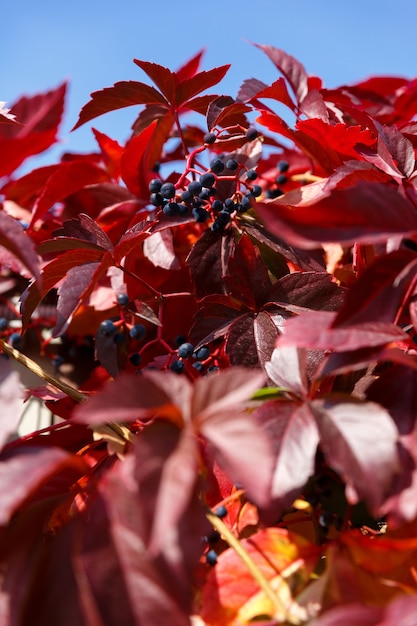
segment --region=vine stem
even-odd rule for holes
[[[210,511],[206,513],[207,518],[215,529],[220,533],[223,538],[236,553],[240,558],[267,597],[271,602],[274,609],[274,618],[287,623],[296,625],[301,623],[298,617],[289,615],[286,609],[278,595],[274,590],[269,582],[245,548],[221,519]],[[280,576],[280,585],[288,586],[285,580]]]
[[[45,381],[64,393],[78,403],[85,402],[89,397],[77,389],[66,383],[47,371],[29,357],[14,348],[3,339],[0,338],[0,347],[2,351]],[[113,423],[107,423],[107,427],[111,429],[118,437],[122,438],[125,442],[132,441],[133,436],[129,429],[121,424]]]

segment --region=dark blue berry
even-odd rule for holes
[[[1,317],[0,320],[0,331],[3,331],[7,329],[8,325],[8,319],[4,317]]]
[[[195,359],[202,361],[206,360],[210,355],[210,350],[207,346],[203,346],[201,347],[195,351],[194,355],[193,355]]]
[[[221,211],[223,208],[223,202],[219,200],[214,200],[212,204],[212,209],[217,212],[217,211]]]
[[[227,516],[227,510],[225,506],[223,505],[222,505],[218,507],[217,508],[214,512],[215,515],[221,519]]]
[[[174,197],[175,195],[175,188],[174,184],[170,182],[165,182],[167,183],[163,183],[160,189],[160,193],[163,197],[164,198],[169,199]]]
[[[136,367],[137,367],[140,365],[141,361],[141,355],[137,353],[136,353],[129,355],[129,360],[132,365]]]
[[[278,198],[278,197],[282,196],[284,192],[279,188],[275,188],[277,189],[268,189],[266,193],[267,198],[272,199]]]
[[[220,533],[218,531],[214,530],[213,529],[205,538],[206,542],[211,545],[213,545],[219,542],[221,537]]]
[[[139,340],[143,339],[146,334],[146,329],[144,325],[140,324],[136,324],[129,330],[129,334],[131,338],[139,341]]]
[[[237,161],[234,159],[228,159],[226,163],[226,168],[232,171],[233,171],[237,169],[239,165]]]
[[[175,345],[179,346],[187,342],[187,339],[185,335],[179,335],[175,337],[174,341]]]
[[[232,212],[235,210],[235,203],[232,198],[226,198],[224,202],[224,207],[227,211],[231,213]]]
[[[262,193],[262,188],[258,185],[253,185],[252,189],[251,194],[253,197],[259,197]]]
[[[175,216],[179,214],[179,206],[177,203],[173,202],[168,202],[163,208],[163,212],[165,216],[171,217]]]
[[[198,181],[192,181],[188,186],[187,190],[194,196],[198,196],[201,191],[202,191],[202,184]]]
[[[211,224],[211,231],[215,233],[221,233],[224,229],[224,224],[223,224],[219,221],[216,220],[215,222]]]
[[[184,216],[188,214],[189,209],[186,204],[182,204],[182,203],[177,205],[178,209],[178,213],[180,216]]]
[[[200,362],[202,361],[195,361],[197,362],[193,363],[192,367],[198,371],[201,372],[204,370],[204,365]]]
[[[280,160],[278,164],[278,168],[281,173],[285,173],[289,168],[289,163],[285,160]]]
[[[208,211],[202,208],[198,207],[194,208],[193,207],[192,213],[194,217],[197,222],[202,223],[206,221],[208,219],[209,215]]]
[[[150,197],[150,203],[154,206],[162,206],[164,199],[162,195],[158,192],[156,193],[152,193]]]
[[[192,356],[194,350],[194,346],[190,343],[188,342],[184,342],[179,346],[177,354],[178,354],[178,357],[184,358],[188,358]]]
[[[176,360],[171,363],[170,368],[171,371],[179,374],[183,372],[184,368],[184,364],[183,361],[177,360]]]
[[[118,305],[124,307],[128,305],[130,300],[129,299],[128,295],[124,293],[122,293],[117,295],[117,301]]]
[[[258,137],[258,131],[254,128],[249,128],[246,132],[246,137],[250,142]]]
[[[216,141],[216,137],[215,133],[211,132],[204,134],[204,143],[209,144],[209,145],[214,143]]]
[[[285,184],[288,180],[287,176],[284,174],[279,174],[281,175],[277,176],[276,181],[277,184],[281,185]]]
[[[64,362],[64,358],[60,355],[56,355],[52,360],[52,365],[56,368],[60,367]]]
[[[247,179],[251,181],[255,180],[258,176],[257,172],[255,170],[251,169],[247,171],[246,174]]]
[[[159,179],[152,179],[149,183],[149,190],[151,193],[155,193],[160,191],[162,185],[162,181]]]
[[[217,217],[217,219],[220,223],[224,225],[227,224],[230,220],[230,212],[226,210],[221,210],[223,211],[220,211]]]
[[[17,349],[20,347],[21,341],[21,335],[17,332],[13,332],[9,337],[9,342],[12,346],[13,347]]]
[[[209,367],[208,366],[207,373],[209,373],[215,372],[219,371],[219,367],[214,365]]]
[[[210,188],[214,186],[215,180],[215,176],[211,172],[207,172],[200,177],[200,182],[202,186],[203,187],[211,189]]]
[[[100,334],[104,336],[111,336],[116,333],[117,328],[111,320],[107,319],[107,320],[102,321],[99,328]]]
[[[187,203],[192,201],[194,196],[193,195],[187,188],[181,195],[181,201],[183,202],[187,202]]]
[[[205,188],[200,192],[198,197],[202,200],[209,200],[210,196],[210,190]]]
[[[246,211],[250,209],[252,205],[252,199],[250,195],[247,195],[243,197],[240,204],[241,204],[241,211]]]
[[[209,550],[206,555],[206,561],[209,565],[214,566],[216,565],[218,557],[217,552],[214,550]]]
[[[210,168],[213,173],[218,174],[222,172],[225,168],[225,164],[224,163],[221,159],[217,158],[214,158],[210,163]]]

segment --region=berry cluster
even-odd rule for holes
[[[158,178],[152,179],[149,184],[150,204],[161,210],[163,214],[169,217],[180,216],[184,217],[192,215],[197,222],[203,223],[211,219],[211,229],[215,232],[222,232],[226,226],[237,214],[246,212],[254,205],[255,199],[261,195],[263,189],[258,185],[252,183],[257,177],[257,172],[253,169],[249,169],[235,158],[226,154],[217,155],[210,161],[209,168],[205,168],[196,161],[196,156],[209,146],[215,143],[219,135],[211,131],[204,136],[204,145],[198,148],[188,157],[186,169],[175,184],[170,181],[164,181]],[[227,181],[232,182],[233,192],[231,196],[224,198],[218,191],[218,183]],[[257,138],[258,134],[257,129],[249,128],[245,134],[245,139],[250,142]]]
[[[191,367],[198,372],[203,373],[209,373],[219,370],[218,366],[213,363],[213,359],[209,347],[205,345],[195,348],[194,345],[187,341],[185,337],[181,336],[176,338],[176,343],[178,347],[176,354],[176,359],[171,363],[170,368],[172,372],[181,373],[185,370],[185,361],[192,359],[193,361]]]

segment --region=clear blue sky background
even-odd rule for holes
[[[9,3],[2,13],[2,38],[0,98],[10,105],[22,94],[28,95],[53,88],[66,79],[70,84],[64,122],[61,131],[62,143],[40,159],[30,161],[30,166],[52,163],[62,151],[89,151],[95,149],[91,125],[122,142],[126,139],[137,112],[132,108],[108,114],[73,132],[69,133],[91,92],[111,85],[119,80],[148,80],[132,62],[133,58],[157,62],[174,70],[202,48],[206,48],[203,70],[231,62],[232,68],[216,92],[235,96],[242,81],[253,76],[269,83],[279,76],[271,62],[250,41],[282,48],[303,63],[309,73],[321,76],[328,87],[354,82],[374,74],[384,74],[417,77],[417,0],[398,0],[391,2],[380,0],[207,0],[159,0],[72,0],[66,3],[55,0],[21,0]]]

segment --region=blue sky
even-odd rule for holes
[[[206,49],[203,70],[231,62],[232,67],[217,92],[235,96],[243,79],[254,77],[270,83],[278,77],[277,71],[268,59],[249,42],[272,45],[285,50],[303,63],[309,73],[321,76],[328,88],[362,79],[374,74],[384,74],[417,77],[417,2],[413,0],[398,0],[394,3],[371,0],[223,0],[200,1],[150,0],[76,0],[61,3],[56,0],[22,0],[9,4],[3,14],[0,99],[10,104],[19,97],[54,88],[65,79],[70,82],[60,146],[36,161],[32,159],[29,165],[52,163],[62,151],[87,151],[95,149],[91,125],[121,142],[127,139],[136,111],[132,108],[108,114],[71,133],[70,129],[77,120],[79,110],[88,100],[91,92],[111,85],[119,80],[148,80],[132,62],[133,58],[152,61],[175,69],[202,48]]]

